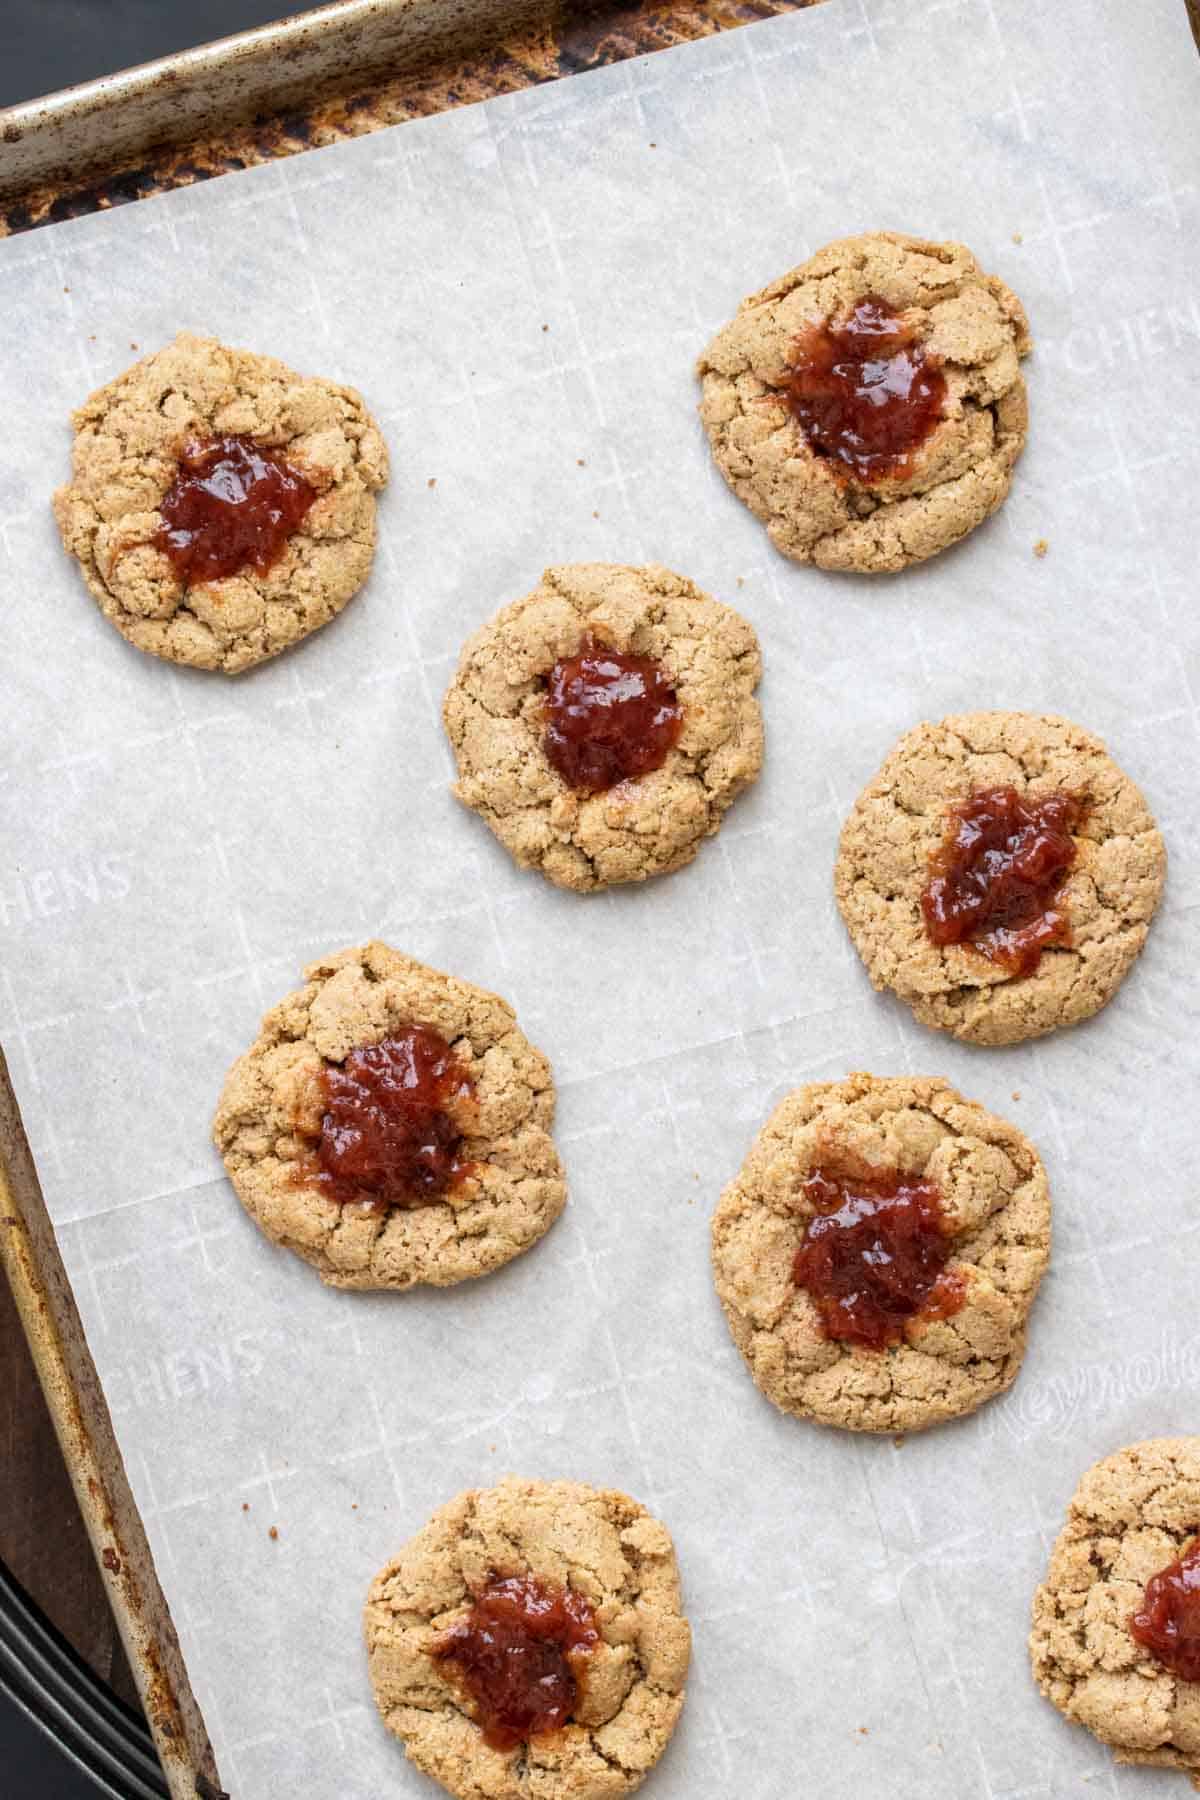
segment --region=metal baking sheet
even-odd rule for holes
[[[480,53],[546,24],[550,0],[336,0],[328,5],[0,110],[0,203],[9,202],[0,222],[12,229],[134,199],[157,183],[196,180],[221,168],[282,154],[290,134],[299,136],[302,148],[322,122],[319,101],[358,93],[369,79],[377,101],[402,100],[422,72],[434,76],[433,107],[453,103],[436,92],[437,66],[456,63],[460,79],[478,79]]]
[[[644,0],[635,6],[604,0],[342,0],[334,5],[0,112],[0,236],[108,208],[416,118],[815,4],[822,0],[737,0],[714,7],[709,0]]]
[[[239,1800],[297,1789],[320,1800],[425,1791],[372,1714],[358,1616],[369,1575],[445,1496],[509,1469],[622,1484],[660,1512],[677,1536],[697,1647],[688,1709],[653,1791],[784,1796],[804,1777],[836,1800],[868,1788],[945,1797],[1165,1793],[1164,1777],[1120,1772],[1034,1695],[1023,1650],[1029,1597],[1079,1469],[1122,1440],[1194,1426],[1197,1356],[1186,1254],[1195,1143],[1194,550],[1187,506],[1197,455],[1185,394],[1197,375],[1195,61],[1183,10],[1168,0],[993,6],[990,0],[837,0],[808,12],[0,245],[8,342],[0,496],[7,616],[1,1025],[64,1257],[226,1788]],[[974,1419],[898,1446],[803,1427],[760,1402],[727,1339],[707,1274],[707,1214],[773,1101],[794,1082],[861,1067],[938,1071],[1026,1128],[1048,1159],[1057,1205],[1056,1253],[1019,1386]],[[223,1071],[309,955],[374,934],[506,994],[555,1065],[572,1204],[545,1244],[486,1283],[443,1294],[336,1296],[254,1233],[222,1178],[206,1130]],[[839,580],[782,564],[712,472],[695,418],[691,358],[740,297],[836,234],[881,223],[965,239],[1024,296],[1035,328],[1032,438],[1005,511],[959,549],[893,582]],[[869,988],[834,915],[829,881],[839,820],[896,735],[917,718],[980,705],[1060,710],[1099,730],[1152,800],[1173,856],[1168,898],[1140,967],[1096,1022],[1044,1044],[987,1054],[931,1037]],[[85,391],[186,323],[361,385],[396,453],[374,579],[344,617],[294,654],[232,683],[139,659],[98,617],[56,545],[45,498],[66,469],[66,411]],[[553,559],[663,559],[746,611],[764,640],[768,769],[691,870],[642,890],[579,900],[520,873],[451,799],[436,706],[463,636]]]

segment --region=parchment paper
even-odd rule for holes
[[[1181,0],[836,0],[818,9],[0,244],[4,337],[0,512],[4,606],[0,1025],[54,1219],[193,1678],[234,1800],[365,1800],[430,1792],[374,1716],[358,1619],[371,1574],[444,1498],[509,1470],[623,1486],[663,1515],[677,1539],[696,1640],[683,1724],[651,1786],[655,1798],[916,1795],[942,1800],[1178,1793],[1180,1777],[1123,1771],[1035,1694],[1024,1650],[1030,1597],[1080,1471],[1126,1440],[1200,1429],[1196,1174],[1197,387],[1198,68]],[[893,1446],[778,1417],[757,1395],[723,1327],[708,1271],[708,1215],[770,1107],[793,1084],[857,1069],[940,1072],[1030,1133],[1052,1172],[1056,1247],[1017,1387],[971,1420]],[[547,1241],[494,1278],[445,1293],[338,1295],[246,1221],[207,1139],[223,1073],[309,957],[373,935],[506,995],[555,1066],[571,1205]],[[896,579],[841,579],[786,564],[713,472],[694,411],[693,357],[741,298],[837,235],[881,225],[965,240],[1025,298],[1035,332],[1030,443],[1004,511],[960,548]],[[830,878],[840,820],[897,735],[919,718],[985,706],[1062,711],[1101,733],[1155,808],[1171,852],[1168,900],[1119,999],[1088,1026],[1009,1052],[955,1046],[872,992],[834,911]],[[132,651],[98,614],[56,541],[47,498],[68,470],[68,408],[185,325],[361,386],[395,455],[374,576],[342,618],[291,655],[237,680],[176,670]],[[521,872],[453,799],[437,708],[462,638],[556,559],[664,560],[747,612],[765,647],[766,772],[689,871],[638,890],[579,899]]]

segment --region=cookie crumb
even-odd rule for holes
[[[242,1511],[245,1513],[249,1512],[250,1508],[250,1503],[246,1502],[242,1502]]]
[[[857,1730],[857,1734],[863,1737],[869,1736],[869,1728],[863,1727],[859,1727]]]
[[[71,290],[69,286],[64,286],[63,289],[64,294],[69,294]]]
[[[650,141],[649,146],[651,148],[657,148],[656,142]]]
[[[136,351],[139,349],[139,345],[135,342],[130,342],[129,346],[131,350]]]
[[[437,478],[433,477],[427,479],[427,487],[431,489],[435,488],[437,484]]]
[[[576,459],[577,466],[582,468],[586,466],[586,459],[580,458]]]
[[[358,1503],[351,1503],[351,1510],[358,1510]]]
[[[550,328],[548,323],[542,323],[541,329],[544,333],[549,331]]]
[[[1019,231],[1014,231],[1012,234],[1012,242],[1017,245],[1023,244],[1023,234]]]
[[[1014,1090],[1011,1095],[1012,1101],[1019,1101],[1021,1098],[1021,1094],[1019,1090]]]
[[[273,1525],[268,1530],[268,1537],[273,1541],[277,1541],[279,1537],[279,1532],[277,1527]]]
[[[1049,548],[1048,539],[1042,538],[1035,542],[1033,546],[1033,552],[1036,557],[1041,558],[1045,557]]]
[[[740,576],[736,578],[736,584],[739,589],[745,586],[745,578]]]
[[[598,520],[600,516],[598,511],[593,511],[592,516],[593,518]]]
[[[892,1440],[894,1448],[902,1448],[906,1441],[906,1435],[902,1433],[894,1436]]]

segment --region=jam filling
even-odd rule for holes
[[[450,1671],[471,1703],[472,1715],[489,1747],[505,1752],[533,1736],[560,1728],[569,1720],[577,1702],[588,1656],[601,1639],[593,1610],[583,1595],[532,1577],[493,1577],[480,1589],[466,1618],[446,1632],[429,1653]]]
[[[416,1207],[438,1199],[457,1186],[473,1168],[463,1153],[463,1134],[456,1117],[473,1097],[473,1084],[446,1041],[434,1030],[416,1025],[394,1033],[373,1046],[352,1050],[341,1064],[325,1064],[320,1079],[325,1107],[319,1137],[297,1176],[340,1202],[373,1201],[380,1206]]]
[[[1200,1683],[1200,1543],[1196,1543],[1184,1556],[1168,1565],[1147,1582],[1141,1607],[1131,1618],[1130,1629],[1135,1640],[1151,1652],[1164,1667],[1183,1680]]]
[[[781,394],[814,454],[830,461],[835,476],[865,485],[909,472],[912,459],[942,415],[947,385],[938,362],[918,343],[918,329],[878,296],[868,295],[839,316],[806,326],[796,341]]]
[[[674,688],[659,663],[653,659],[611,650],[593,637],[586,638],[577,655],[557,661],[547,677],[544,748],[548,761],[571,789],[586,793],[598,792],[662,766],[681,733],[683,713]]]
[[[1045,946],[1071,944],[1070,920],[1056,897],[1078,854],[1073,835],[1081,823],[1087,806],[1082,797],[1062,790],[1030,798],[1006,786],[976,792],[948,811],[944,842],[930,860],[930,876],[920,900],[927,934],[935,945],[965,943],[1019,977],[1032,973]]]
[[[316,489],[278,453],[242,436],[225,436],[187,444],[180,455],[178,474],[158,507],[163,521],[152,542],[166,554],[184,583],[195,584],[228,578],[250,567],[263,574],[278,560],[288,540],[317,497]]]
[[[909,1320],[945,1318],[961,1307],[966,1293],[961,1279],[945,1269],[952,1250],[936,1185],[898,1172],[845,1173],[829,1165],[815,1168],[804,1183],[804,1194],[815,1209],[793,1263],[793,1281],[814,1299],[826,1337],[876,1350],[902,1342]]]

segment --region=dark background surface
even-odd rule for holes
[[[0,106],[5,106],[297,13],[314,10],[312,6],[280,0],[157,0],[0,0]]]
[[[0,1695],[0,1762],[5,1800],[96,1800],[99,1790],[73,1767],[37,1726],[32,1724]]]

